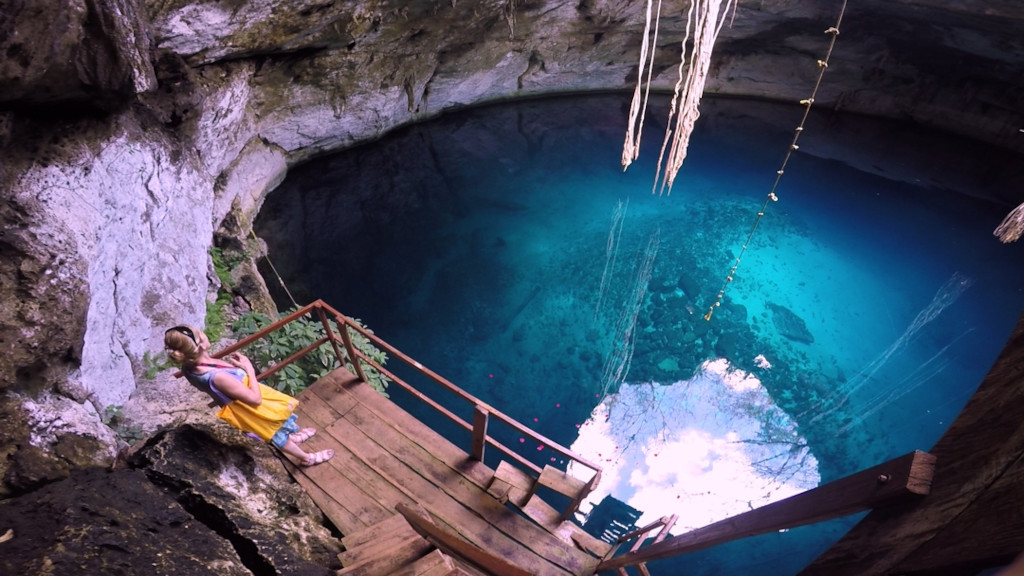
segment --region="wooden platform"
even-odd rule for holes
[[[546,528],[487,492],[495,472],[469,455],[342,368],[321,379],[299,396],[298,421],[303,427],[314,426],[320,431],[305,446],[308,450],[335,449],[335,457],[327,463],[308,468],[289,466],[294,476],[344,536],[373,533],[373,527],[393,521],[399,508],[425,511],[429,519],[440,531],[455,535],[480,554],[495,556],[535,576],[583,576],[593,574],[599,559],[573,542],[580,539],[580,530],[570,521]],[[407,546],[422,546],[422,542],[409,538]]]

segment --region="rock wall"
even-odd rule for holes
[[[53,455],[47,478],[57,478],[79,464],[55,452],[64,435],[88,439],[97,464],[112,460],[114,439],[102,421],[111,408],[123,406],[136,425],[147,429],[192,418],[191,391],[165,373],[147,381],[148,357],[161,351],[163,329],[179,321],[200,324],[218,285],[208,256],[212,243],[242,245],[264,197],[298,161],[375,138],[392,129],[464,106],[566,92],[632,89],[647,4],[628,0],[428,2],[353,0],[57,0],[43,4],[26,0],[0,0],[0,142],[2,146],[0,226],[0,402],[8,429],[0,437],[0,469],[6,483],[0,494],[18,489],[20,450]],[[1024,17],[1014,1],[870,0],[851,6],[816,106],[917,121],[1019,152],[1023,151]],[[743,0],[720,35],[707,92],[795,101],[808,96],[829,38],[821,32],[835,23],[839,3],[825,0]],[[675,82],[687,3],[666,1],[654,58],[657,89],[670,90]],[[240,307],[268,307],[252,264],[243,270],[254,289],[238,295]],[[60,407],[66,419],[33,417],[40,403]],[[52,435],[33,434],[31,423],[45,420]]]

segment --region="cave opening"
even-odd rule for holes
[[[651,195],[656,151],[645,152],[625,174],[618,163],[628,100],[618,95],[554,98],[464,110],[397,131],[381,140],[304,164],[268,197],[254,225],[278,271],[301,304],[320,297],[447,379],[547,436],[606,466],[605,481],[591,499],[611,495],[654,517],[681,510],[679,530],[702,525],[933,444],[964,405],[1002,347],[1024,303],[1022,246],[1001,244],[991,234],[1008,207],[998,198],[1000,153],[908,125],[822,112],[814,115],[774,204],[713,320],[703,319],[771,182],[800,111],[788,105],[721,99],[705,100],[686,163],[670,196]],[[692,574],[732,573],[767,564],[794,573],[842,534],[856,519],[745,540],[743,555],[712,549],[668,561]],[[512,435],[505,440],[542,464],[550,455]],[[282,310],[290,304],[285,294],[273,294]],[[665,126],[648,126],[656,140]]]

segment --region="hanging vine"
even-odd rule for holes
[[[670,191],[675,178],[685,158],[691,133],[699,114],[699,104],[707,77],[714,44],[725,21],[725,15],[731,8],[735,11],[735,0],[725,0],[723,9],[723,0],[692,0],[687,16],[687,24],[682,46],[682,54],[679,66],[679,78],[675,85],[668,118],[668,126],[659,156],[658,166],[653,189],[662,194]],[[638,157],[643,124],[653,72],[653,56],[648,60],[649,47],[656,43],[662,5],[659,0],[657,10],[653,11],[653,0],[648,0],[644,36],[639,62],[637,84],[632,101],[622,159],[624,170]],[[652,19],[654,24],[653,34],[651,30]]]

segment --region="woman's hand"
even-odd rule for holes
[[[254,368],[250,360],[245,355],[238,352],[234,352],[224,358],[231,364],[240,368],[248,373],[254,371]]]

